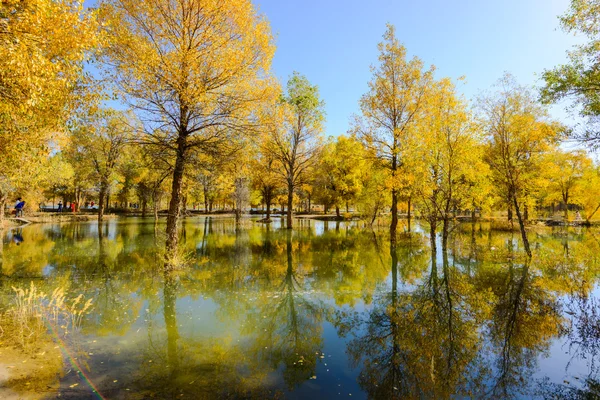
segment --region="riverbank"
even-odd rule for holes
[[[11,217],[4,220],[2,227],[6,229],[9,229],[31,224],[65,222],[72,222],[93,221],[97,220],[97,214],[64,213],[36,213],[18,218]],[[116,218],[117,216],[113,214],[104,215],[104,218],[109,219]]]

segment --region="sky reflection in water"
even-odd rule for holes
[[[108,221],[100,232],[95,223],[36,225],[7,233],[2,242],[1,308],[10,301],[11,286],[28,285],[32,279],[47,292],[60,285],[93,300],[93,309],[84,322],[81,332],[64,342],[102,395],[107,398],[340,398],[437,398],[460,397],[511,398],[540,397],[571,398],[584,394],[599,395],[600,305],[596,291],[599,266],[600,232],[593,230],[550,230],[530,233],[537,255],[528,264],[519,252],[518,234],[490,231],[485,223],[465,224],[456,229],[447,250],[432,251],[428,238],[419,232],[401,239],[393,251],[384,229],[371,231],[356,223],[301,221],[293,234],[282,229],[278,220],[269,227],[247,219],[238,231],[230,218],[194,218],[186,220],[180,236],[188,266],[164,276],[160,248],[164,241],[164,224],[155,228],[154,221],[129,218]],[[57,389],[62,398],[97,398],[65,359]],[[15,234],[21,235],[22,243],[14,240]]]

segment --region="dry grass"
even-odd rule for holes
[[[55,288],[51,294],[47,294],[37,288],[32,281],[28,289],[12,287],[14,294],[13,301],[6,312],[0,316],[0,338],[4,344],[11,344],[19,347],[26,352],[35,351],[36,345],[47,333],[50,328],[65,335],[80,327],[84,317],[89,311],[92,305],[92,300],[83,301],[83,294],[68,300],[66,291],[62,288]]]

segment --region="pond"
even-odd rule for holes
[[[13,287],[28,287],[32,282],[47,293],[61,286],[71,295],[93,300],[77,331],[61,334],[48,329],[54,362],[47,364],[42,353],[27,362],[50,371],[7,383],[14,393],[42,398],[94,399],[187,398],[387,399],[398,398],[568,398],[600,395],[600,304],[598,296],[600,232],[595,230],[550,228],[529,232],[536,256],[527,263],[519,251],[519,234],[492,230],[487,223],[462,224],[453,231],[447,250],[433,250],[423,229],[401,237],[393,250],[385,229],[371,230],[356,222],[340,223],[300,219],[293,233],[283,229],[279,220],[268,226],[247,218],[237,230],[233,220],[225,217],[188,218],[180,228],[182,267],[166,275],[162,270],[164,225],[151,220],[131,218],[108,220],[99,231],[97,223],[33,225],[6,233],[2,243],[0,311],[8,308],[14,297]],[[0,354],[0,367],[11,368]]]

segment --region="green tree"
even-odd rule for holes
[[[566,98],[574,100],[576,105],[581,106],[580,115],[589,120],[582,131],[575,131],[574,138],[596,150],[600,145],[600,133],[598,126],[600,115],[600,13],[600,2],[596,0],[571,0],[569,9],[560,19],[562,28],[567,32],[580,33],[588,37],[589,42],[578,46],[568,53],[569,61],[568,63],[543,72],[542,76],[546,84],[541,90],[541,100],[547,103],[555,103]]]
[[[270,138],[265,142],[262,151],[274,159],[282,168],[278,171],[287,190],[287,229],[292,229],[294,193],[304,182],[307,178],[307,170],[316,163],[321,144],[321,136],[324,120],[324,103],[320,98],[317,86],[311,84],[306,77],[294,71],[287,83],[286,93],[282,97],[281,107],[276,110]]]

